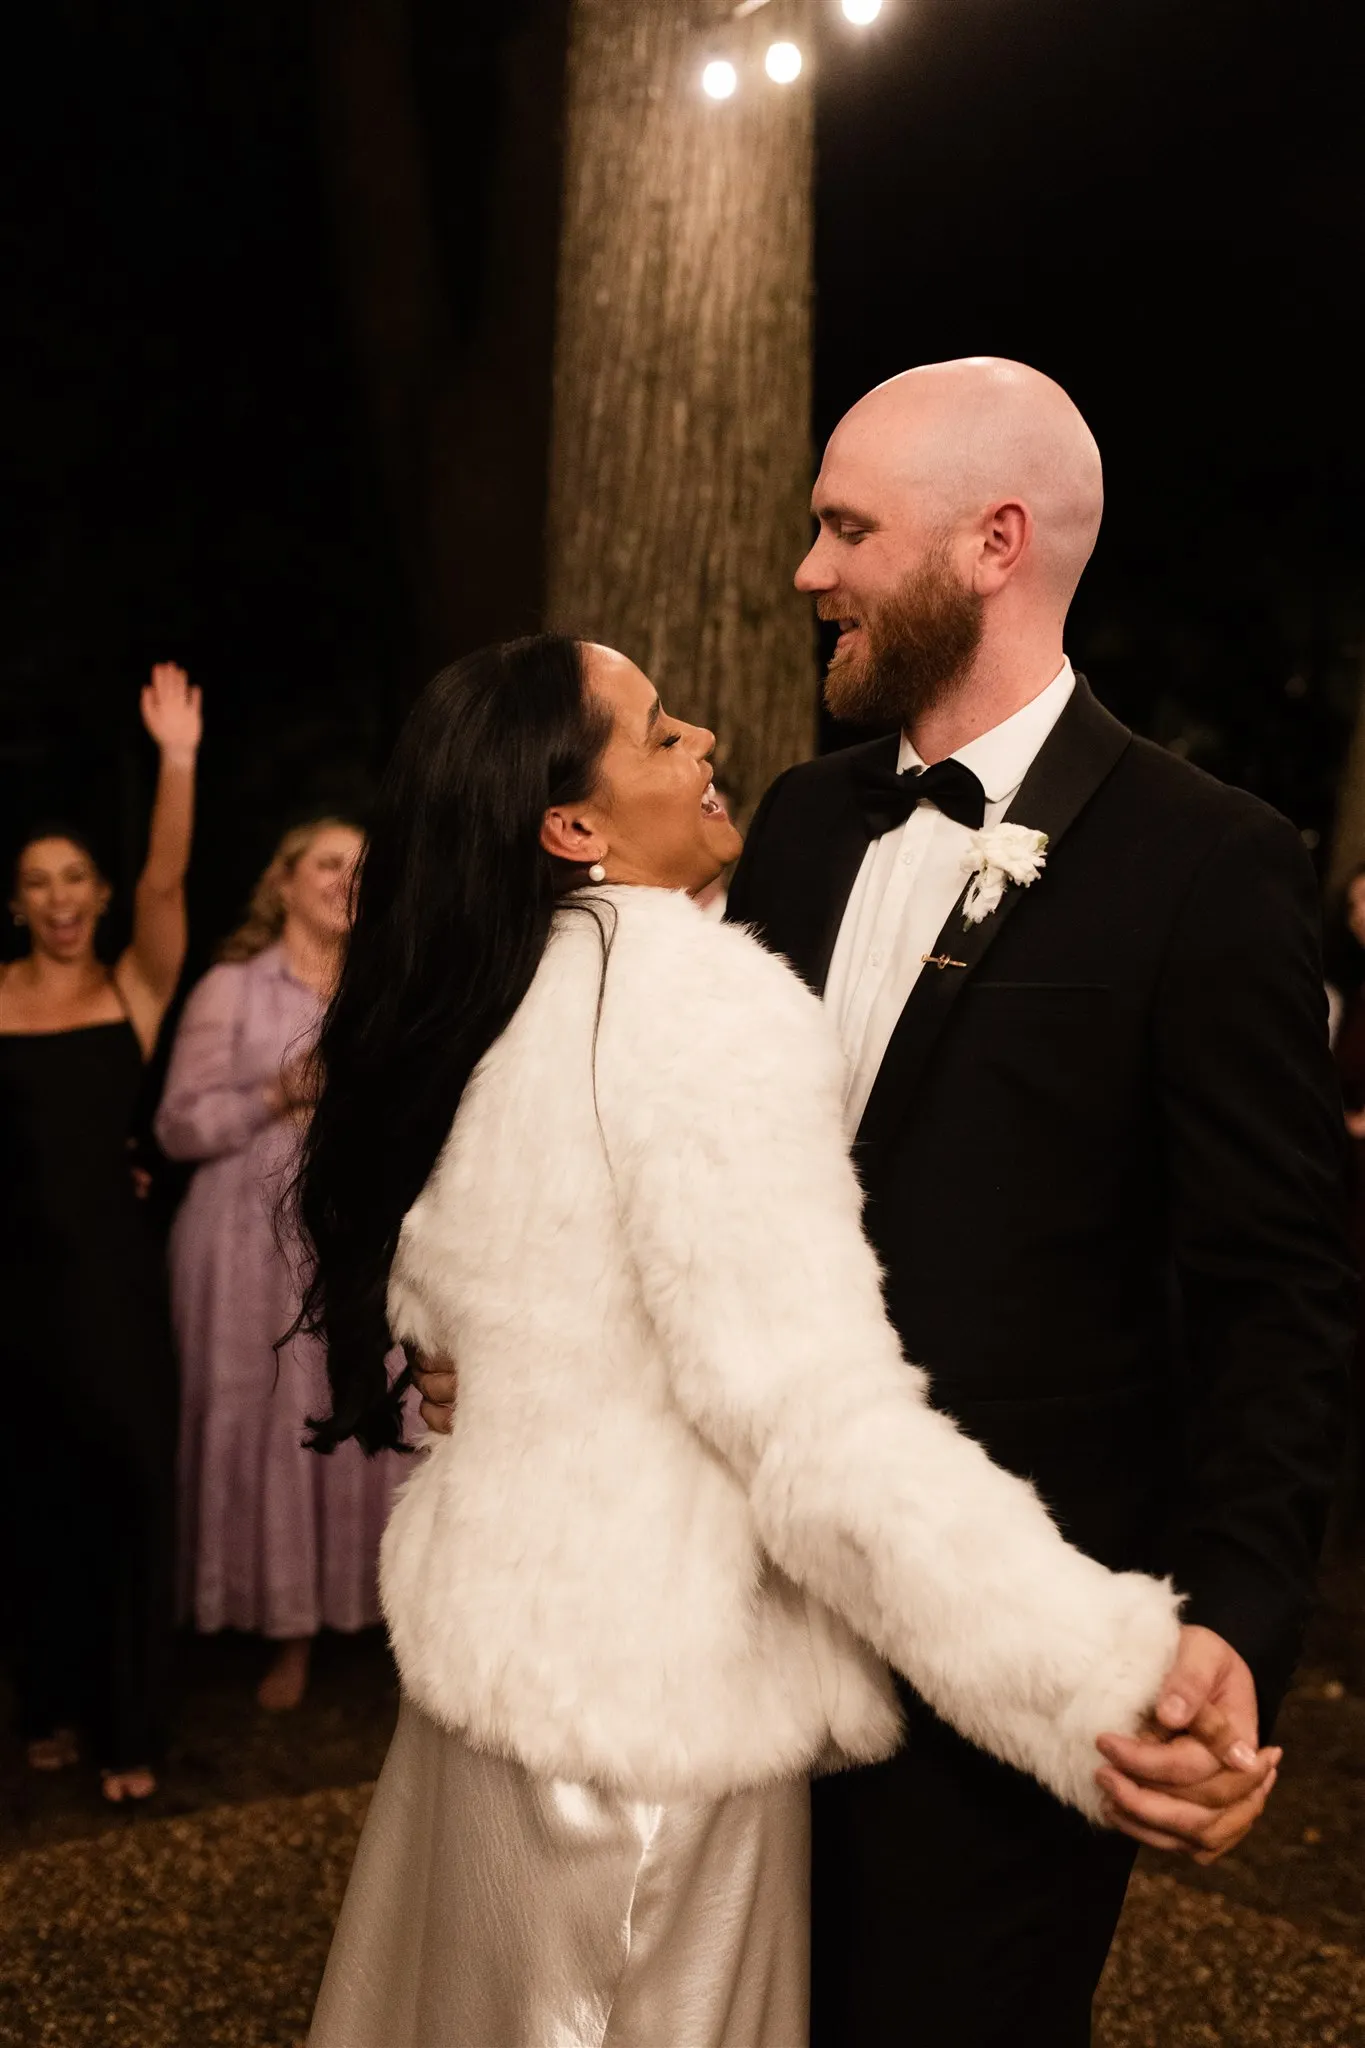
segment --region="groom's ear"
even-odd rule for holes
[[[589,865],[603,858],[607,850],[606,841],[582,815],[565,809],[555,808],[544,813],[539,841],[546,851],[556,858],[573,863]]]
[[[978,595],[989,595],[1004,586],[1016,569],[1034,535],[1035,523],[1029,507],[1020,501],[1006,500],[988,509],[981,529],[979,551],[974,564],[973,583]]]

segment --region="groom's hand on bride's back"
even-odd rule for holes
[[[413,1382],[420,1394],[420,1415],[428,1429],[440,1434],[449,1434],[453,1432],[458,1388],[458,1377],[455,1361],[441,1354],[424,1355],[413,1347],[405,1347]]]
[[[1142,1737],[1102,1736],[1098,1745],[1106,1761],[1097,1774],[1113,1826],[1148,1846],[1188,1855],[1201,1864],[1211,1864],[1242,1840],[1259,1817],[1274,1786],[1282,1750],[1257,1747],[1258,1713],[1253,1675],[1237,1651],[1210,1630],[1188,1626],[1182,1630],[1180,1651],[1156,1707],[1154,1733]]]

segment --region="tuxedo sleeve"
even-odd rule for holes
[[[1227,832],[1198,873],[1177,922],[1157,998],[1156,1043],[1185,1369],[1176,1404],[1186,1443],[1172,1554],[1176,1581],[1189,1596],[1185,1619],[1214,1629],[1243,1655],[1256,1677],[1264,1729],[1269,1727],[1290,1679],[1308,1612],[1340,1446],[1355,1318],[1354,1275],[1345,1232],[1345,1144],[1340,1097],[1329,1051],[1315,878],[1297,834],[1285,820],[1257,806]]]

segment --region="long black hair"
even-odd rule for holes
[[[368,1453],[401,1444],[400,1395],[388,1382],[387,1283],[402,1221],[430,1175],[474,1067],[508,1024],[531,984],[547,943],[556,899],[584,879],[582,869],[553,859],[539,843],[546,808],[584,800],[596,784],[612,718],[588,693],[580,644],[548,634],[485,648],[442,671],[421,695],[402,731],[379,793],[360,873],[351,940],[318,1045],[322,1084],[293,1194],[309,1267],[299,1324],[326,1342],[332,1414],[311,1423],[313,1448],[326,1452],[353,1436]]]

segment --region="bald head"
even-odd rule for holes
[[[1026,561],[1019,574],[1042,581],[1053,595],[1068,603],[1094,547],[1103,507],[1102,467],[1098,447],[1078,409],[1058,384],[1027,366],[998,358],[976,357],[911,369],[874,389],[843,418],[829,444],[821,480],[837,488],[840,478],[859,479],[894,506],[940,526],[974,520],[996,505],[1013,500],[1026,505],[1034,525]]]
[[[893,719],[920,736],[952,715],[956,734],[986,730],[1039,692],[1060,672],[1068,607],[1098,534],[1104,496],[1098,446],[1075,406],[1056,383],[1024,365],[993,358],[972,358],[913,369],[874,389],[843,418],[828,444],[812,501],[820,532],[796,575],[797,587],[815,597],[820,615],[841,625],[825,691],[836,715],[867,723]]]

